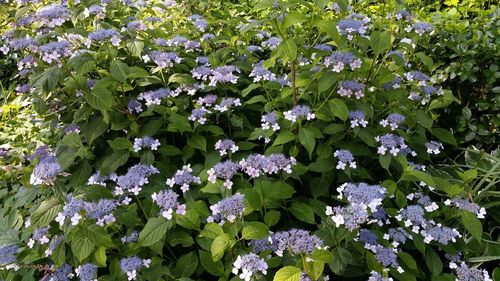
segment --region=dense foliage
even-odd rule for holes
[[[36,0],[20,0],[0,5],[10,22],[0,44],[4,61],[15,61],[16,71],[8,67],[2,80],[5,85],[0,130],[1,189],[0,230],[0,279],[10,280],[340,280],[492,280],[500,275],[494,266],[500,256],[498,196],[499,154],[468,149],[454,162],[459,150],[453,132],[438,125],[446,123],[442,115],[456,99],[441,65],[447,58],[434,47],[444,31],[407,11],[403,5],[316,1],[156,1],[64,1],[59,4]],[[493,62],[497,54],[487,54]]]
[[[500,88],[498,83],[500,76],[498,61],[500,54],[500,8],[485,1],[475,1],[471,0],[458,5],[452,1],[448,3],[449,7],[434,7],[438,2],[425,6],[420,14],[425,15],[427,19],[432,21],[436,29],[436,32],[428,47],[436,69],[436,73],[443,81],[443,87],[451,90],[458,101],[446,109],[444,118],[439,118],[442,126],[453,128],[460,143],[470,143],[487,150],[494,149],[498,144],[498,139],[500,123]]]

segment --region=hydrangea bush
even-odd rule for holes
[[[402,7],[385,4],[368,8],[360,4],[352,6],[346,1],[249,1],[240,3],[207,1],[66,1],[58,2],[17,0],[2,6],[14,18],[9,30],[2,35],[1,52],[18,61],[18,94],[33,104],[53,136],[26,158],[27,171],[15,196],[2,207],[0,242],[0,278],[7,280],[311,280],[332,280],[348,278],[363,280],[491,280],[488,262],[499,256],[498,233],[483,232],[481,219],[488,220],[488,209],[481,202],[480,192],[469,184],[477,177],[477,169],[450,172],[440,169],[438,163],[446,161],[447,150],[457,144],[448,129],[435,127],[436,111],[452,103],[452,92],[441,89],[423,49],[434,32],[433,25],[418,20]],[[8,148],[0,149],[1,156],[10,154]]]

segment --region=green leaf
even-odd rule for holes
[[[180,277],[188,277],[192,275],[197,269],[198,265],[198,258],[195,251],[188,253],[180,257],[177,262],[175,268],[176,275]]]
[[[329,72],[325,72],[321,77],[318,82],[318,93],[322,93],[331,88],[335,83],[337,79],[337,75],[334,73],[330,71]]]
[[[95,245],[98,246],[108,247],[113,245],[111,238],[111,237],[104,228],[99,226],[95,224],[94,224],[82,229],[82,231],[87,239]]]
[[[92,89],[90,93],[84,95],[84,97],[88,104],[93,108],[99,110],[109,110],[112,108],[113,102],[113,97],[111,93],[111,91],[104,87],[96,87]]]
[[[310,159],[311,157],[315,147],[316,141],[313,133],[310,129],[306,127],[302,127],[299,132],[299,140],[301,144],[305,147],[308,152],[309,156]]]
[[[167,220],[162,217],[158,217],[154,218],[150,218],[143,229],[139,234],[138,244],[142,246],[150,246],[161,240],[169,229],[173,228],[174,224],[171,220]]]
[[[297,57],[297,46],[294,40],[292,39],[285,39],[282,44],[284,52],[287,57],[289,61],[294,61]]]
[[[278,135],[275,140],[273,144],[273,146],[275,146],[287,143],[295,139],[295,136],[291,131],[287,130],[282,130]]]
[[[125,164],[128,161],[130,154],[128,151],[123,150],[119,150],[114,152],[110,155],[105,158],[99,170],[101,175],[108,175],[115,171],[118,168]]]
[[[211,249],[212,261],[215,262],[219,261],[223,256],[225,251],[231,247],[231,240],[227,234],[224,234],[219,236],[214,239],[211,245]]]
[[[241,94],[243,98],[244,97],[248,95],[249,93],[255,89],[259,88],[261,86],[258,84],[250,84],[248,87],[243,90],[242,90]]]
[[[196,82],[196,81],[191,75],[178,73],[175,73],[171,75],[168,80],[168,83],[176,83],[184,85],[188,84],[192,84]]]
[[[168,119],[171,123],[168,126],[167,130],[173,132],[181,132],[192,131],[191,126],[187,117],[177,114],[171,114]]]
[[[270,227],[275,225],[279,222],[281,215],[282,214],[278,211],[274,210],[269,210],[264,217],[264,223]]]
[[[224,234],[224,231],[220,225],[216,223],[208,223],[204,226],[206,227],[200,232],[200,236],[212,239],[214,239],[219,236]]]
[[[68,146],[74,148],[78,148],[83,146],[82,142],[81,141],[81,137],[76,133],[70,133],[68,134],[67,134],[63,137],[62,142],[63,143]]]
[[[200,261],[202,266],[206,271],[212,275],[217,276],[222,276],[225,274],[224,270],[224,266],[222,262],[221,261],[213,262],[211,253],[201,250],[199,251]]]
[[[435,251],[430,248],[427,248],[426,252],[425,259],[427,266],[432,274],[434,275],[438,275],[442,272],[443,266],[443,264],[439,256]]]
[[[136,57],[141,57],[141,53],[144,48],[144,42],[140,41],[131,41],[126,44],[127,48],[132,55]]]
[[[496,260],[500,260],[500,256],[482,256],[478,257],[469,258],[467,261],[471,263],[480,263],[492,261]]]
[[[445,129],[439,128],[433,128],[431,131],[433,135],[440,139],[443,142],[456,146],[457,144],[455,139],[451,132]]]
[[[105,267],[106,265],[107,256],[106,255],[106,248],[104,247],[98,247],[96,251],[94,253],[94,258],[96,262],[99,266]]]
[[[299,268],[291,266],[285,266],[276,272],[273,281],[299,281],[301,273],[301,271]]]
[[[374,53],[374,54],[378,55],[384,53],[388,50],[390,49],[391,45],[392,37],[390,32],[389,31],[379,32],[381,31],[376,31],[371,33],[370,38],[370,45]]]
[[[427,129],[431,129],[432,127],[433,121],[424,111],[420,110],[418,110],[416,115],[417,119],[417,122],[425,128]]]
[[[91,55],[87,53],[83,53],[83,54],[73,57],[69,60],[68,65],[72,67],[76,72],[78,75],[82,75],[87,73],[90,72],[95,69],[95,60]]]
[[[259,239],[263,239],[269,235],[269,231],[268,226],[260,222],[250,222],[244,225],[242,232],[242,238],[248,240]]]
[[[184,247],[188,247],[194,244],[194,241],[191,235],[184,231],[176,231],[170,235],[168,239],[167,238],[168,242],[171,246],[175,246],[181,244],[183,248]]]
[[[399,257],[407,267],[414,270],[418,270],[418,268],[415,260],[410,254],[403,252],[400,251],[398,254]]]
[[[40,227],[49,225],[55,218],[60,210],[62,209],[62,204],[55,198],[49,198],[41,203],[39,207],[32,213],[31,217],[32,227]]]
[[[330,99],[329,104],[331,109],[334,115],[341,119],[342,121],[346,121],[348,117],[349,113],[349,110],[345,103],[341,99],[335,98],[331,100]]]
[[[91,254],[94,248],[94,244],[86,237],[81,234],[77,236],[74,239],[71,244],[71,249],[74,256],[81,262]]]
[[[130,71],[128,65],[120,61],[112,61],[110,64],[110,72],[113,78],[123,83],[126,82],[127,77]]]
[[[132,144],[127,138],[123,137],[117,137],[112,140],[108,140],[107,142],[115,151],[118,150],[127,150],[131,148],[132,146]]]
[[[62,68],[56,67],[51,67],[46,69],[46,70],[35,76],[31,79],[31,83],[34,87],[42,90],[45,92],[49,92],[53,90],[59,83],[63,77],[63,72]]]
[[[477,241],[481,241],[483,229],[482,230],[482,225],[480,221],[476,216],[476,215],[470,212],[463,210],[461,212],[461,219],[462,223],[467,230]]]
[[[185,228],[190,229],[198,230],[200,226],[200,220],[198,212],[194,210],[189,210],[183,215],[176,216],[176,222],[180,225]]]
[[[202,151],[206,152],[206,138],[200,135],[193,135],[193,136],[189,138],[187,142],[189,146],[194,147],[192,148],[198,149]]]
[[[89,122],[82,126],[82,133],[84,136],[87,143],[90,144],[97,138],[103,134],[107,131],[109,126],[103,121],[101,117],[97,118],[94,118]]]
[[[300,202],[293,202],[291,206],[288,209],[296,218],[304,222],[311,224],[315,224],[315,218],[313,209],[308,205],[304,203]]]

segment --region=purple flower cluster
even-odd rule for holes
[[[72,277],[73,279],[74,274],[72,273],[72,269],[70,265],[66,264],[64,264],[51,274],[50,273],[48,281],[70,281]],[[40,280],[44,280],[46,279],[42,279]]]
[[[119,46],[119,45],[121,41],[121,36],[119,32],[113,29],[100,29],[95,31],[88,34],[88,39],[85,44],[86,44],[87,48],[90,48],[92,42],[101,43],[102,43],[106,40],[109,40],[113,46]]]
[[[475,214],[479,218],[484,218],[486,211],[484,207],[481,207],[477,204],[465,198],[457,197],[450,199],[452,200],[448,199],[443,203],[448,206],[452,205],[462,210],[465,210]]]
[[[196,102],[196,104],[202,106],[206,106],[210,107],[211,106],[216,102],[218,98],[216,95],[212,94],[209,94],[203,97],[199,97]]]
[[[39,46],[38,45],[37,41],[27,35],[25,36],[27,37],[19,38],[13,38],[8,40],[0,49],[1,50],[3,54],[7,55],[11,49],[15,51],[19,51],[25,49],[31,49],[35,50]]]
[[[235,174],[239,171],[240,167],[237,163],[235,163],[230,160],[225,160],[227,161],[217,163],[215,166],[207,171],[208,177],[208,181],[212,183],[216,182],[217,178],[220,178],[225,180],[223,186],[224,186],[228,189],[231,189],[233,184],[232,179]]]
[[[285,155],[278,153],[266,156],[259,154],[251,154],[246,158],[241,160],[239,163],[241,170],[249,176],[253,178],[257,177],[263,174],[276,174],[281,171],[284,171],[289,174],[292,172],[292,166],[296,165],[296,161],[294,157],[287,158]]]
[[[103,176],[101,176],[99,171],[89,177],[87,184],[90,185],[100,185],[105,187],[106,185],[106,181],[116,181],[118,177],[116,173],[113,173],[109,175]]]
[[[493,279],[491,278],[486,270],[478,268],[472,268],[468,266],[463,262],[455,269],[456,273],[456,280],[459,281],[493,281]]]
[[[174,209],[176,214],[183,215],[186,213],[186,205],[178,203],[178,195],[174,191],[170,189],[160,191],[157,195],[156,191],[152,196],[153,202],[157,204],[160,208],[160,214],[168,220],[172,220]]]
[[[55,156],[49,155],[41,156],[39,162],[35,168],[34,168],[30,177],[30,184],[35,185],[46,184],[51,185],[55,179],[58,174],[62,171],[62,169]]]
[[[360,15],[352,14],[347,18],[339,21],[336,28],[341,35],[347,35],[347,40],[352,40],[355,35],[365,35],[368,28],[367,24],[370,22],[370,19]]]
[[[152,51],[147,55],[143,56],[144,61],[147,62],[151,59],[160,69],[165,68],[172,68],[174,65],[174,63],[178,64],[183,60],[174,52]]]
[[[62,212],[59,212],[55,220],[57,222],[62,226],[67,218],[70,218],[72,225],[77,225],[79,221],[82,217],[81,217],[80,213],[85,207],[85,203],[83,200],[75,198],[70,194],[67,197],[67,202],[63,208]]]
[[[196,28],[197,29],[201,32],[204,32],[208,26],[208,23],[204,17],[200,15],[192,15],[188,17],[188,20],[190,20]]]
[[[365,113],[362,111],[359,110],[355,111],[351,111],[349,112],[349,116],[351,127],[351,128],[360,127],[366,127],[368,123],[365,119]]]
[[[70,43],[67,41],[59,41],[57,42],[51,42],[41,46],[39,49],[39,51],[42,60],[50,64],[54,61],[59,63],[61,58],[65,58],[71,56],[72,52]]]
[[[137,152],[141,150],[143,148],[148,148],[151,150],[157,150],[160,145],[161,144],[159,140],[151,137],[150,136],[146,136],[142,138],[135,138],[134,141],[133,148],[135,152]]]
[[[130,257],[126,257],[120,260],[120,267],[123,272],[127,274],[128,280],[134,280],[137,278],[137,274],[140,269],[145,268],[149,268],[149,266],[151,262],[151,260],[147,259],[140,259],[140,258],[136,256],[132,256]]]
[[[128,236],[124,236],[121,238],[121,242],[125,244],[128,243],[136,242],[137,241],[139,236],[139,232],[137,230],[133,230]]]
[[[397,76],[396,76],[393,81],[386,83],[381,87],[386,90],[396,89],[400,88],[402,84],[404,81],[401,77]]]
[[[33,232],[32,236],[27,244],[29,248],[33,248],[35,242],[40,242],[41,245],[46,244],[50,242],[50,240],[47,236],[50,228],[50,226],[45,226],[47,227],[36,228]]]
[[[386,119],[382,119],[379,123],[381,125],[385,128],[385,127],[390,126],[391,130],[394,130],[398,128],[400,124],[404,122],[406,118],[405,116],[398,113],[391,113],[393,114],[389,114]]]
[[[9,265],[15,263],[17,259],[16,257],[18,249],[18,246],[14,245],[3,245],[1,246],[0,247],[0,265],[3,266]]]
[[[93,281],[98,280],[95,278],[97,271],[97,266],[93,264],[89,263],[85,263],[87,264],[82,265],[75,269],[76,275],[79,277],[80,281]]]
[[[215,149],[219,152],[220,156],[222,156],[227,155],[229,151],[232,153],[234,153],[239,150],[239,148],[234,141],[233,141],[229,139],[225,139],[221,140],[218,140],[215,144]]]
[[[188,120],[198,122],[198,123],[204,125],[207,120],[207,115],[211,113],[212,112],[204,107],[200,107],[202,108],[194,109],[192,110],[191,114],[188,118]]]
[[[59,245],[63,242],[64,238],[62,235],[56,235],[51,239],[47,248],[45,251],[45,256],[48,257],[54,252]]]
[[[284,115],[285,119],[290,121],[294,123],[297,121],[297,118],[303,118],[307,120],[312,120],[316,118],[315,114],[310,112],[310,107],[306,105],[298,105],[289,110],[284,112]]]
[[[269,112],[264,114],[263,114],[261,118],[261,127],[263,130],[267,130],[271,128],[272,128],[273,131],[277,131],[281,128],[280,127],[278,123],[278,116],[273,112]]]
[[[76,134],[80,133],[80,127],[78,125],[74,124],[70,124],[70,125],[65,126],[63,130],[65,134],[76,133]]]
[[[262,47],[267,48],[271,50],[273,50],[277,48],[282,41],[282,39],[278,37],[271,37],[267,40],[262,42]]]
[[[244,199],[244,195],[240,194],[241,193],[237,193],[230,197],[223,199],[214,205],[210,206],[210,210],[212,211],[212,215],[208,217],[207,222],[216,222],[222,225],[227,221],[234,223],[239,218],[243,217],[243,213],[245,208]]]
[[[281,257],[285,251],[289,251],[290,253],[295,255],[304,254],[312,254],[314,250],[322,248],[324,243],[321,239],[305,230],[295,228],[285,231],[275,232],[277,233],[270,235],[268,239],[273,248],[274,252]]]
[[[413,82],[413,81],[417,81],[419,85],[424,86],[425,86],[425,83],[430,81],[430,77],[426,74],[417,70],[414,71],[406,72],[404,75],[408,81]]]
[[[443,148],[443,147],[442,143],[435,141],[429,141],[431,142],[426,142],[425,145],[427,149],[427,153],[432,154],[436,154],[436,155],[440,153]]]
[[[224,98],[222,101],[214,106],[214,110],[218,111],[219,112],[225,112],[229,110],[229,108],[233,107],[234,106],[241,106],[241,102],[239,98]]]
[[[272,72],[268,70],[262,66],[262,60],[261,62],[254,64],[251,72],[248,77],[254,77],[252,82],[256,83],[260,81],[272,81],[277,80],[277,75]]]
[[[397,261],[397,249],[395,248],[387,248],[380,245],[379,245],[373,249],[374,254],[375,252],[375,257],[377,261],[385,267],[385,268],[390,267],[396,268],[398,272],[402,273],[404,271]]]
[[[384,234],[383,238],[388,241],[392,240],[391,244],[395,247],[399,246],[400,244],[404,244],[408,238],[409,239],[412,240],[413,238],[409,233],[399,226],[398,228],[390,228],[387,233]]]
[[[331,70],[335,72],[340,72],[346,68],[348,65],[352,71],[353,70],[354,70],[361,67],[361,60],[357,58],[354,54],[347,52],[334,52],[334,53],[326,57],[325,56],[324,63],[325,67],[329,68],[331,65]]]
[[[404,142],[404,138],[397,135],[391,134],[383,134],[385,135],[378,136],[374,139],[381,144],[380,145],[377,152],[381,155],[385,155],[388,149],[393,156],[397,156],[397,154],[409,148],[408,147]]]
[[[238,77],[235,73],[240,73],[240,70],[236,66],[229,65],[225,66],[222,66],[212,69],[205,66],[201,66],[194,68],[191,72],[193,77],[200,80],[205,81],[210,81],[208,85],[211,86],[215,86],[222,83],[229,83],[236,84]]]
[[[371,271],[370,276],[367,280],[368,281],[393,281],[393,278],[383,276],[383,275],[375,271]]]
[[[171,91],[169,89],[165,88],[159,88],[161,89],[147,91],[142,93],[138,96],[137,100],[144,101],[146,106],[148,107],[152,105],[160,105],[163,98],[167,97],[167,96],[171,95]],[[140,112],[141,110],[142,112],[142,106],[141,108]]]
[[[420,36],[421,36],[426,33],[430,33],[431,32],[433,28],[431,24],[423,22],[417,22],[410,26],[405,27],[405,31],[409,32],[413,30]]]
[[[101,199],[97,202],[85,202],[84,208],[87,214],[87,218],[91,219],[95,219],[97,225],[102,226],[109,224],[116,221],[116,220],[112,212],[116,209],[118,205],[115,200],[107,199]]]
[[[148,177],[154,174],[159,173],[158,169],[150,165],[137,164],[131,167],[126,174],[118,177],[116,181],[117,185],[114,192],[115,195],[121,195],[127,192],[132,193],[137,196],[142,189],[141,187],[149,182]]]
[[[336,150],[334,153],[334,157],[336,157],[338,161],[336,168],[336,169],[345,170],[345,168],[346,168],[348,164],[350,168],[354,168],[354,170],[357,166],[356,162],[352,154],[349,150],[345,150],[341,149],[343,150]]]
[[[190,184],[200,184],[201,182],[200,178],[192,175],[193,170],[192,169],[189,163],[188,165],[184,165],[181,170],[177,170],[175,174],[172,178],[167,179],[166,183],[169,187],[173,187],[175,185],[179,185],[183,193],[187,192],[189,189]]]
[[[53,4],[54,5],[45,6],[41,8],[36,12],[35,17],[44,25],[51,27],[61,26],[65,22],[70,19],[70,15],[69,10],[65,7],[61,5]]]
[[[239,274],[239,278],[248,281],[249,281],[253,278],[251,277],[259,274],[266,275],[268,267],[267,263],[261,258],[255,254],[251,253],[243,256],[239,255],[233,265],[232,273],[238,275],[241,269],[241,274]]]
[[[125,30],[130,31],[143,31],[147,30],[147,26],[140,20],[134,20],[136,21],[132,21],[128,23],[127,22],[127,27],[123,29]]]
[[[379,185],[369,185],[365,183],[353,184],[355,183],[345,183],[336,189],[340,193],[337,198],[341,199],[346,198],[349,202],[351,204],[363,206],[365,208],[369,208],[373,212],[377,211],[378,207],[381,206],[383,200],[385,196],[386,190],[385,188]]]
[[[340,81],[339,91],[338,89],[337,93],[341,96],[350,98],[353,94],[357,99],[359,99],[364,96],[364,91],[366,86],[362,83],[355,81],[348,80]]]

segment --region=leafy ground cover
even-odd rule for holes
[[[500,248],[498,235],[500,155],[493,141],[477,140],[483,150],[468,147],[449,130],[447,116],[461,99],[442,72],[449,57],[438,48],[444,37],[441,23],[418,12],[414,5],[339,1],[151,1],[70,1],[59,3],[20,0],[2,5],[2,21],[6,21],[0,47],[6,65],[2,70],[1,160],[0,189],[0,280],[269,280],[498,280]]]

